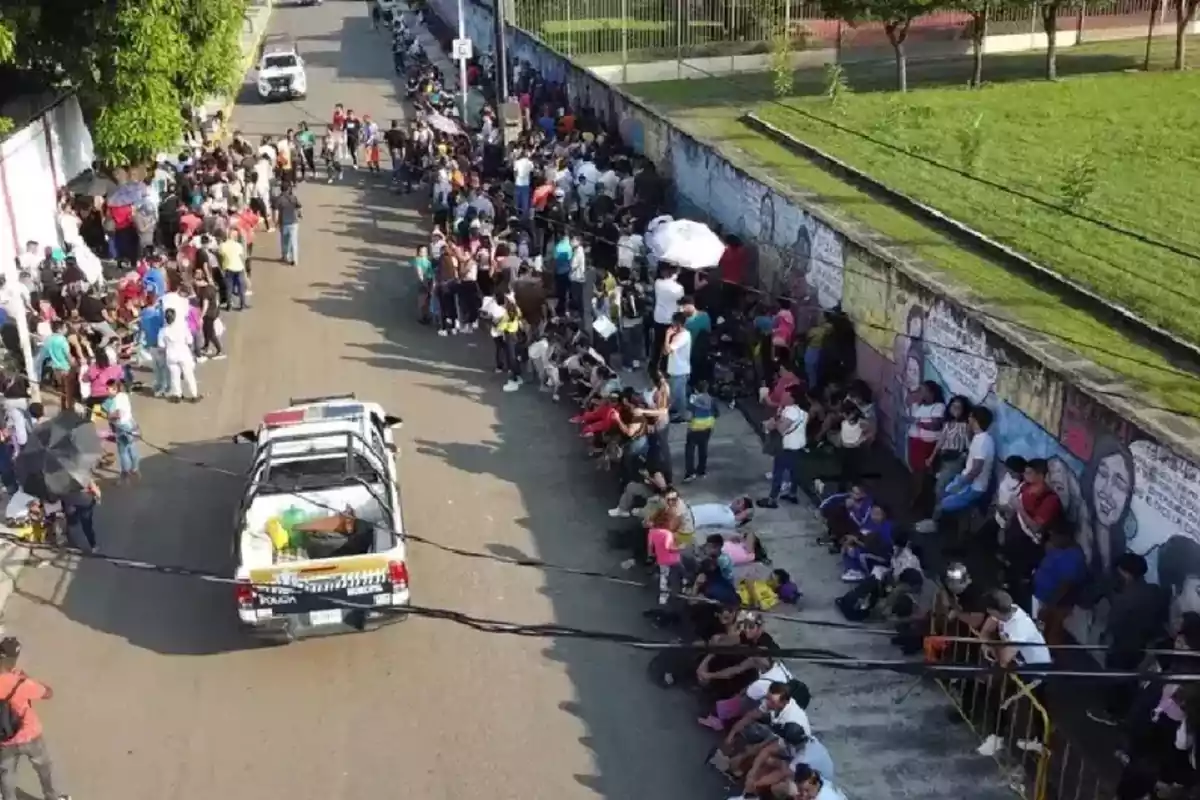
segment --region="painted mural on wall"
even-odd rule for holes
[[[1097,642],[1104,630],[1107,606],[1102,587],[1121,553],[1136,552],[1148,558],[1151,578],[1171,589],[1176,611],[1200,611],[1200,467],[1172,451],[1039,367],[1013,362],[982,327],[951,304],[926,294],[894,275],[885,280],[867,260],[847,259],[843,308],[870,329],[860,331],[860,365],[877,394],[886,433],[899,459],[905,458],[905,411],[923,380],[937,381],[947,396],[960,395],[992,409],[999,462],[1011,455],[1049,460],[1051,482],[1061,498],[1067,519],[1083,549],[1095,581],[1068,625],[1078,638]],[[883,319],[888,330],[879,331]]]

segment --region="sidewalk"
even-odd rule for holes
[[[809,713],[816,735],[829,747],[837,769],[837,783],[850,799],[920,797],[924,800],[998,800],[1012,796],[991,758],[975,755],[977,743],[967,728],[948,722],[952,706],[932,680],[915,685],[911,677],[882,672],[853,672],[793,664],[793,673],[810,687],[813,698]],[[748,528],[760,536],[775,566],[789,571],[805,595],[795,610],[782,604],[772,611],[816,620],[846,622],[832,603],[849,588],[840,579],[841,570],[837,558],[815,543],[824,527],[812,504],[802,494],[799,505],[781,504],[779,509],[758,509]],[[708,477],[681,489],[688,503],[727,502],[744,493],[756,498],[768,492],[764,474],[771,469],[771,459],[763,454],[760,437],[743,414],[726,408],[718,421],[710,445]],[[819,648],[866,659],[894,660],[901,657],[887,637],[805,625],[774,619],[767,624],[771,633],[784,648]],[[685,425],[671,427],[671,449],[676,476],[681,478]]]
[[[920,797],[924,800],[999,800],[1012,796],[991,758],[975,755],[976,742],[967,728],[949,722],[952,706],[932,680],[917,684],[909,677],[883,672],[853,672],[793,664],[793,674],[809,685],[813,698],[809,711],[814,730],[831,752],[837,769],[836,783],[850,799]],[[775,567],[787,570],[805,594],[796,610],[782,604],[772,611],[823,621],[844,622],[833,601],[847,590],[837,558],[815,543],[824,526],[810,501],[771,510],[759,509],[748,527],[762,539]],[[760,437],[744,413],[725,408],[710,440],[708,477],[680,489],[688,503],[727,502],[739,495],[763,496],[769,488],[763,476],[771,467],[771,459],[763,454]],[[784,648],[821,648],[867,659],[895,660],[900,656],[887,637],[811,626],[774,619],[767,623],[771,633]],[[406,18],[431,59],[448,77],[456,71],[435,36],[409,13]],[[670,439],[675,476],[681,480],[686,426],[671,425]]]

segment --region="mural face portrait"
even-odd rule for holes
[[[1125,460],[1120,454],[1115,453],[1104,457],[1097,462],[1094,481],[1091,488],[1093,506],[1096,512],[1096,521],[1100,524],[1111,528],[1118,525],[1131,500],[1134,477]]]
[[[905,363],[903,377],[903,386],[909,392],[916,392],[921,388],[922,382],[922,367],[920,359],[914,351],[915,348],[911,348]]]
[[[1082,479],[1082,494],[1092,525],[1096,548],[1095,566],[1100,573],[1107,575],[1110,571],[1114,560],[1126,550],[1128,524],[1134,492],[1135,470],[1132,455],[1126,446],[1114,437],[1108,436],[1097,440]]]

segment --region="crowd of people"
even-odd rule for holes
[[[819,499],[829,547],[849,588],[836,604],[850,621],[886,620],[895,626],[894,644],[911,657],[924,653],[935,614],[965,626],[963,633],[984,639],[987,659],[1009,667],[1054,665],[1054,646],[1065,643],[1064,619],[1086,588],[1086,564],[1065,523],[1044,459],[1009,456],[998,481],[991,411],[926,381],[908,413],[908,462],[914,466],[908,507],[897,508],[875,498],[874,446],[879,432],[872,389],[855,375],[854,324],[837,310],[821,312],[801,301],[764,297],[744,288],[752,249],[732,235],[715,269],[693,271],[653,258],[646,234],[667,210],[668,188],[651,163],[626,148],[618,132],[524,63],[510,64],[509,88],[520,110],[520,125],[506,128],[490,103],[465,116],[400,20],[396,23],[397,64],[422,115],[389,146],[405,190],[425,177],[434,225],[412,264],[421,289],[417,315],[442,336],[489,335],[506,393],[529,386],[579,405],[571,413],[589,453],[615,476],[613,519],[628,520],[629,564],[648,563],[657,574],[660,606],[649,614],[657,624],[680,626],[680,635],[716,642],[772,642],[755,610],[801,597],[789,574],[773,567],[761,542],[747,529],[756,508],[768,511],[810,489]],[[835,776],[803,713],[808,693],[776,659],[765,657],[724,664],[661,665],[672,681],[693,683],[714,706],[703,722],[726,733],[716,762],[745,782],[745,796],[833,797]],[[708,441],[728,403],[754,397],[765,410],[764,447],[774,460],[765,496],[691,506],[677,487],[706,477]],[[1156,646],[1183,648],[1188,624],[1169,618],[1169,597],[1146,579],[1146,560],[1129,553],[1119,561],[1107,635],[1109,668],[1134,670]],[[1129,762],[1120,797],[1137,798],[1150,773],[1178,785],[1192,745],[1152,750],[1186,729],[1185,714],[1163,711],[1183,698],[1171,685],[1149,707],[1150,725],[1129,724]],[[951,558],[981,549],[994,554],[1000,570],[978,581],[958,562],[934,577],[920,542],[930,542]],[[1115,683],[1093,715],[1110,723],[1146,712],[1133,680]],[[979,749],[987,755],[1009,746],[1035,753],[1047,743],[1007,741],[1001,728],[1016,726],[1010,711]],[[672,425],[687,426],[682,475],[676,476],[668,432]],[[473,61],[469,79],[486,92],[493,64]],[[1030,694],[1035,703],[1045,697],[1040,684]]]

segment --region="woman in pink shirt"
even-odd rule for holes
[[[764,386],[760,390],[760,396],[764,405],[773,410],[782,407],[792,388],[801,384],[801,380],[793,369],[791,363],[781,362],[778,367],[778,374],[774,383],[769,390]]]
[[[774,315],[772,331],[772,346],[777,349],[784,348],[790,353],[795,333],[796,325],[794,315],[790,308],[790,301],[782,298],[779,302],[779,308]]]
[[[669,508],[664,507],[657,510],[648,522],[649,529],[647,536],[648,551],[653,556],[659,571],[659,606],[665,606],[670,598],[670,578],[671,570],[680,564],[682,547],[675,538],[680,526],[680,517]]]

